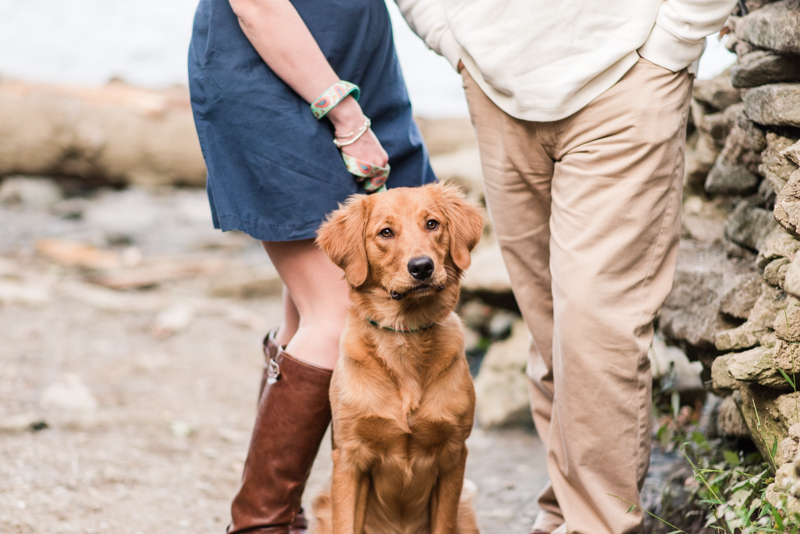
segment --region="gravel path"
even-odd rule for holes
[[[151,334],[152,316],[145,313],[109,312],[66,298],[58,298],[44,307],[9,305],[0,307],[0,408],[1,417],[30,413],[50,427],[39,431],[5,432],[0,438],[0,533],[114,532],[118,533],[223,532],[228,518],[228,503],[236,490],[254,416],[255,395],[261,369],[258,332],[237,326],[218,316],[199,316],[185,329],[163,340]],[[477,428],[471,437],[468,476],[481,490],[476,505],[483,532],[526,532],[534,512],[535,494],[547,480],[543,468],[543,446],[533,434],[519,430],[486,433]],[[97,401],[98,409],[84,412],[41,406],[40,400],[48,385],[62,382],[64,374],[75,374]],[[330,474],[330,445],[326,439],[309,484],[308,498]],[[281,315],[277,298],[246,302],[246,307],[274,324]]]

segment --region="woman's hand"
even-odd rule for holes
[[[276,74],[310,104],[324,91],[339,80],[308,29],[289,0],[229,0],[245,34],[264,60]],[[347,137],[348,133],[358,131],[364,123],[365,117],[358,103],[352,96],[348,96],[327,114],[327,118],[335,125],[337,137]],[[369,129],[359,140],[343,148],[347,154],[368,163],[384,166],[388,163],[388,156],[373,132]]]
[[[345,141],[360,130],[365,121],[365,117],[358,103],[352,96],[348,96],[327,114],[335,128],[335,136],[341,140]],[[355,142],[342,148],[343,152],[361,161],[384,167],[388,162],[388,155],[370,128]]]

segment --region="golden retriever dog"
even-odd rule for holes
[[[470,266],[470,252],[479,240],[484,225],[481,214],[455,187],[436,184],[415,188],[398,188],[370,196],[356,195],[335,211],[319,230],[317,243],[344,272],[350,288],[351,306],[341,343],[341,353],[333,374],[330,392],[333,417],[333,471],[331,488],[315,498],[316,534],[466,534],[479,533],[468,492],[462,491],[467,453],[465,442],[473,426],[475,394],[465,355],[462,323],[453,311],[459,298],[461,274]]]

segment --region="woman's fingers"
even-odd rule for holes
[[[370,129],[364,135],[351,145],[344,147],[344,151],[349,155],[364,162],[381,166],[385,166],[388,162],[388,156],[377,138]]]

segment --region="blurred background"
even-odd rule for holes
[[[186,58],[196,0],[140,0],[136,1],[98,0],[0,0],[0,46],[6,52],[0,55],[0,76],[9,79],[88,85],[102,85],[115,78],[136,86],[154,88],[187,84]],[[431,52],[408,28],[394,2],[388,0],[387,5],[393,20],[396,45],[416,115],[427,118],[468,116],[459,77],[444,59]],[[723,48],[714,35],[709,41],[699,74],[699,78],[711,78],[733,63],[735,56]]]
[[[242,234],[213,231],[204,188],[205,172],[188,104],[186,58],[196,0],[0,0],[0,355],[0,533],[98,533],[223,532],[245,458],[262,366],[261,337],[281,320],[280,281],[257,242]],[[459,312],[466,323],[468,355],[478,391],[478,423],[470,441],[468,477],[478,485],[477,513],[483,532],[526,532],[537,510],[534,497],[547,481],[543,446],[532,430],[523,370],[527,356],[528,333],[520,317],[489,225],[466,278]],[[393,2],[386,2],[393,21],[396,44],[414,108],[438,176],[458,182],[475,201],[482,202],[482,182],[477,149],[458,75],[409,30]],[[713,35],[700,64],[701,94],[696,94],[690,142],[693,176],[686,241],[721,248],[724,222],[735,206],[730,194],[712,203],[701,185],[720,154],[733,120],[720,118],[740,97],[723,73],[737,58]],[[659,439],[683,432],[699,418],[711,361],[703,361],[689,333],[662,330],[654,349],[657,402],[666,406]],[[655,454],[645,494],[651,506],[660,507],[666,480],[675,475],[677,456],[668,438]],[[308,498],[329,474],[329,446],[326,440],[309,484]],[[692,303],[677,300],[670,321],[699,322]],[[707,269],[734,269],[714,264]]]

